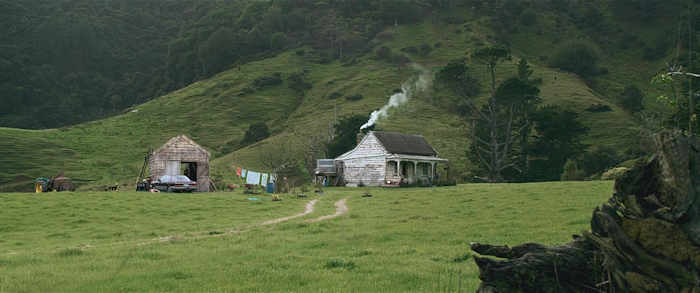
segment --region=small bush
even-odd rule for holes
[[[272,49],[280,49],[284,47],[287,41],[287,38],[285,34],[281,32],[275,32],[270,36],[269,41],[269,47]]]
[[[238,95],[240,96],[244,96],[255,92],[255,89],[254,89],[250,87],[245,87],[243,88],[242,88]]]
[[[78,248],[69,248],[67,249],[61,250],[58,254],[59,256],[66,257],[75,256],[79,256],[84,254],[83,250],[82,250]]]
[[[347,261],[340,259],[334,259],[327,262],[326,263],[324,267],[327,269],[337,269],[335,268],[342,269],[351,270],[355,268],[355,263],[352,261]]]
[[[346,100],[351,101],[358,101],[363,99],[364,97],[363,95],[359,94],[355,94],[346,97]]]
[[[332,99],[331,100],[339,98],[343,96],[343,94],[339,92],[334,92],[328,95],[328,99]]]
[[[590,77],[598,73],[597,63],[599,59],[599,54],[596,48],[588,42],[574,41],[565,44],[558,49],[552,57],[550,64],[551,66],[559,68],[563,70],[575,73],[585,78]]]
[[[182,280],[192,278],[192,274],[187,273],[178,271],[174,271],[176,272],[169,272],[165,274],[166,277],[178,280]]]
[[[597,113],[598,112],[609,112],[613,110],[607,105],[599,104],[592,104],[587,108],[585,109],[586,111],[591,112]]]
[[[391,48],[390,48],[386,46],[381,46],[383,47],[378,48],[375,53],[376,57],[381,60],[391,60],[391,59],[393,55]]]
[[[288,86],[289,88],[295,91],[301,95],[303,95],[305,91],[306,91],[312,88],[312,84],[307,81],[305,77],[305,72],[297,72],[290,74],[291,75],[287,78]]]
[[[433,47],[426,43],[424,43],[420,46],[419,53],[422,56],[426,56],[430,54],[433,49]]]
[[[442,45],[442,43],[440,42],[436,42],[434,45],[435,48],[440,48]]]
[[[281,74],[280,72],[276,72],[269,75],[260,76],[253,81],[253,86],[258,89],[261,89],[269,87],[278,85],[282,83]]]
[[[304,51],[306,50],[301,49],[299,50],[298,50],[294,53],[298,56],[304,56],[306,52]]]
[[[257,142],[266,138],[270,135],[267,125],[263,122],[257,122],[259,123],[254,123],[250,125],[243,138],[240,144],[243,146],[251,144]]]
[[[461,263],[466,261],[470,261],[472,258],[470,253],[466,253],[460,256],[455,257],[451,259],[451,262],[456,263]]]
[[[633,86],[627,86],[625,87],[621,96],[619,100],[622,107],[627,110],[633,113],[639,112],[644,109],[643,105],[643,101],[644,97],[642,92],[637,86],[631,85]]]
[[[563,167],[563,171],[561,175],[561,181],[570,181],[581,180],[585,177],[584,172],[583,170],[579,169],[577,161],[572,159],[568,159]]]
[[[413,54],[417,54],[418,52],[418,48],[414,46],[408,46],[410,47],[405,47],[400,50],[403,52],[405,52]]]

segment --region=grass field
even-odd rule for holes
[[[299,199],[285,194],[280,202],[271,201],[268,195],[260,195],[261,201],[249,201],[243,193],[157,194],[128,192],[102,193],[95,192],[32,194],[20,193],[0,194],[3,207],[0,217],[0,292],[336,292],[473,292],[478,285],[478,271],[473,262],[468,245],[471,241],[513,245],[526,242],[553,244],[568,242],[572,234],[588,228],[591,210],[611,196],[611,181],[516,184],[471,184],[452,187],[387,189],[371,188],[328,188],[325,194]],[[277,224],[260,226],[263,221],[301,213],[311,199],[318,199],[314,212],[306,216]],[[347,197],[349,212],[336,218],[314,223],[304,221],[335,212],[334,202]],[[365,192],[372,193],[372,198],[360,197]],[[225,234],[234,229],[242,232]]]

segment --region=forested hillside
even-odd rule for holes
[[[203,1],[187,0],[165,1],[136,1],[124,0],[102,1],[83,0],[33,1],[15,1],[3,0],[0,4],[0,95],[5,106],[0,109],[0,126],[27,128],[50,128],[73,124],[119,113],[122,109],[139,104],[163,94],[219,72],[233,65],[272,56],[285,49],[307,45],[322,49],[318,57],[322,62],[356,54],[362,50],[370,50],[366,43],[387,24],[402,24],[419,21],[433,10],[432,4],[415,1],[343,1],[327,3],[312,1]]]
[[[688,129],[688,85],[696,89],[700,83],[689,83],[683,78],[651,84],[652,78],[672,65],[698,72],[696,29],[700,13],[694,13],[698,1],[674,0],[522,1],[378,0],[338,1],[207,1],[181,0],[149,2],[121,0],[105,1],[0,1],[0,100],[0,126],[19,128],[50,128],[43,130],[0,129],[0,163],[5,167],[0,176],[0,189],[23,190],[34,177],[53,175],[64,169],[73,177],[92,179],[92,186],[132,181],[140,167],[144,153],[175,135],[185,133],[213,152],[215,177],[227,179],[231,164],[264,169],[266,154],[290,154],[307,174],[315,158],[326,156],[340,121],[364,121],[372,111],[382,108],[403,83],[424,74],[435,82],[378,121],[376,129],[423,134],[451,164],[453,178],[460,182],[496,176],[509,181],[559,180],[564,164],[579,164],[571,178],[589,177],[620,162],[642,156],[649,146],[642,141],[645,131],[664,124]],[[489,174],[474,141],[489,135],[483,119],[473,125],[475,114],[489,109],[497,109],[492,118],[514,117],[518,126],[507,133],[520,138],[507,153],[533,169],[529,172],[504,166],[502,174]],[[657,96],[667,96],[667,104],[657,102]]]
[[[0,5],[0,96],[5,106],[0,109],[0,126],[26,128],[52,128],[105,117],[226,69],[233,65],[271,56],[286,49],[309,45],[321,50],[318,57],[323,63],[372,51],[372,38],[386,27],[426,21],[457,24],[464,21],[463,13],[470,12],[486,17],[493,31],[492,40],[526,51],[553,45],[548,42],[519,42],[519,31],[534,29],[538,35],[549,35],[552,43],[569,40],[566,27],[573,24],[607,53],[634,51],[642,60],[653,61],[665,57],[678,43],[678,17],[684,9],[685,1],[627,0],[577,2],[564,0],[538,1],[456,1],[452,0],[318,1],[203,1],[187,0],[165,1],[91,0],[21,1],[2,0]],[[538,58],[551,57],[539,54]]]

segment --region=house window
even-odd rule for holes
[[[426,163],[418,163],[418,165],[417,172],[419,176],[430,176],[430,168],[431,168],[430,164]]]

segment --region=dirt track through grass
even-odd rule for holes
[[[287,221],[313,213],[315,205],[318,201],[318,198],[310,201],[306,204],[304,212],[289,216],[268,220],[258,224],[254,224],[242,229],[233,229],[229,231],[218,233],[204,232],[188,233],[195,235],[191,236],[185,236],[181,234],[170,235],[138,243],[137,246],[168,242],[176,240],[190,240],[219,237],[243,233],[249,231],[253,228],[275,224]]]
[[[136,246],[140,246],[152,244],[163,243],[178,240],[190,240],[210,238],[220,237],[247,232],[256,227],[266,226],[283,222],[308,215],[313,213],[315,206],[319,199],[315,199],[310,201],[306,204],[304,212],[293,215],[265,221],[261,223],[251,225],[242,229],[235,229],[225,232],[218,233],[204,232],[186,233],[170,235],[149,240],[137,243]],[[189,234],[193,236],[186,236],[183,234]]]
[[[338,201],[334,204],[336,207],[336,211],[334,214],[330,215],[322,216],[315,219],[306,220],[306,222],[312,223],[321,221],[326,220],[337,217],[348,212],[348,208],[346,204],[347,200],[347,198]]]
[[[267,220],[263,222],[253,224],[237,229],[233,229],[223,232],[210,231],[188,232],[183,232],[159,237],[146,240],[126,241],[113,242],[101,245],[80,245],[74,248],[84,250],[105,247],[132,246],[140,246],[184,240],[194,240],[219,237],[238,234],[250,231],[254,228],[276,224],[284,222],[308,215],[314,212],[314,206],[318,203],[319,199],[313,199],[306,204],[303,212],[289,216]],[[345,205],[345,198],[342,204],[344,209],[340,214],[337,210],[336,214],[320,217],[313,222],[333,218],[348,211]],[[20,254],[16,251],[12,251],[4,254],[9,255],[15,255]],[[53,250],[57,251],[61,251],[67,248],[61,248]],[[32,250],[24,252],[39,252],[36,250]],[[335,206],[338,207],[338,201]]]
[[[319,200],[316,199],[312,200],[306,205],[305,210],[303,213],[298,214],[291,216],[275,219],[266,221],[259,225],[269,225],[278,223],[290,220],[295,218],[302,217],[306,215],[311,214],[314,210],[314,206],[318,201]]]

